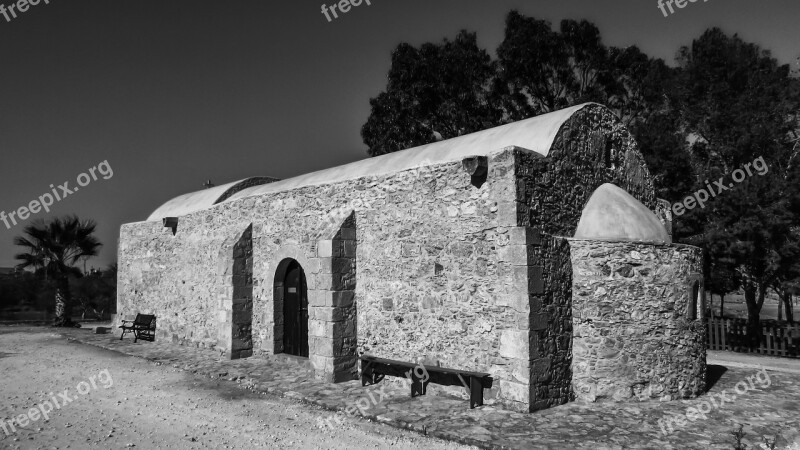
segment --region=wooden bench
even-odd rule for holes
[[[473,372],[385,359],[371,356],[360,356],[362,386],[377,384],[386,376],[411,377],[411,398],[420,395],[426,395],[427,385],[431,383],[448,386],[463,386],[467,391],[470,397],[470,408],[483,405],[483,389],[492,387],[493,380],[488,373]],[[429,376],[429,380],[422,380],[414,370],[419,367],[424,367]]]
[[[134,333],[134,343],[139,339],[154,341],[156,326],[156,316],[154,315],[137,314],[135,320],[123,320],[121,325],[122,333],[120,339],[121,341],[126,333]]]

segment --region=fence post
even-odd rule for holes
[[[726,322],[724,318],[721,318],[720,321],[721,331],[722,337],[721,341],[722,345],[721,351],[722,349],[723,351],[727,350],[726,342],[727,326]]]

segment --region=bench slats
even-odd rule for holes
[[[363,361],[371,361],[376,363],[396,366],[411,369],[422,366],[430,373],[431,371],[459,374],[472,377],[489,377],[490,373],[475,372],[436,366],[431,366],[406,362],[368,356],[363,356],[359,358]]]
[[[363,355],[360,359],[362,363],[362,370],[361,377],[363,386],[380,382],[385,376],[406,377],[411,370],[411,397],[426,394],[428,384],[433,383],[448,386],[460,386],[465,388],[470,397],[470,408],[483,405],[483,389],[492,387],[493,380],[488,373],[475,372],[456,369],[445,368],[437,366],[430,366]],[[424,368],[430,378],[423,382],[413,371],[420,366]]]

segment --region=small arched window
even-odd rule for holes
[[[614,169],[614,165],[612,159],[613,142],[611,138],[606,138],[605,142],[604,153],[604,164],[607,169]]]
[[[702,306],[702,297],[701,299],[702,292],[699,281],[694,281],[689,295],[689,299],[687,309],[687,320],[696,320],[698,317],[698,305]]]

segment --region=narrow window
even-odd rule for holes
[[[606,138],[605,142],[604,153],[604,163],[606,168],[614,169],[612,160],[612,156],[613,142],[610,138]]]
[[[699,281],[695,281],[692,285],[692,287],[688,304],[687,319],[690,320],[697,320],[697,314],[698,304],[702,304],[700,297],[701,293]]]

